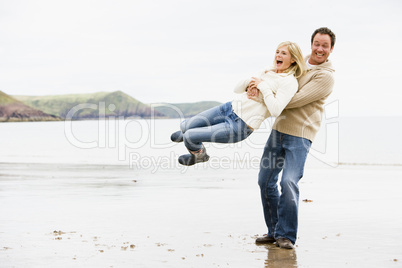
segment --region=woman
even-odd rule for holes
[[[189,119],[182,122],[180,126],[181,130],[176,132],[171,135],[171,140],[175,142],[179,142],[183,141],[190,154],[180,156],[178,160],[180,164],[189,166],[198,163],[208,161],[209,157],[202,142],[231,143],[235,143],[244,140],[255,130],[259,128],[263,120],[270,116],[279,116],[296,92],[298,88],[297,78],[304,74],[307,68],[300,49],[296,43],[286,41],[278,45],[275,55],[273,68],[263,70],[257,77],[253,77],[240,82],[234,89],[235,93],[234,100],[203,112]]]

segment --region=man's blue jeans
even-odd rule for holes
[[[187,149],[191,151],[197,151],[202,148],[202,142],[229,143],[235,143],[243,140],[249,136],[253,132],[241,118],[233,112],[231,101],[200,113],[182,122],[180,126],[183,136],[184,143]]]
[[[262,158],[261,158],[258,182],[260,189],[265,221],[268,228],[268,236],[276,238],[288,238],[294,245],[297,237],[298,219],[299,191],[298,182],[302,178],[306,159],[311,145],[311,141],[307,139],[286,134],[273,130],[266,144]],[[281,190],[281,194],[279,194],[277,183],[278,181],[278,175],[282,170],[282,177],[280,182]]]

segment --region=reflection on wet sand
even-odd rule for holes
[[[265,245],[265,247],[268,251],[268,254],[267,259],[265,262],[265,267],[268,268],[293,268],[298,267],[297,263],[297,259],[296,252],[294,249],[290,250],[286,249],[282,249],[278,247],[274,244],[270,245]]]

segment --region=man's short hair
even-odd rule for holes
[[[328,28],[326,27],[322,27],[317,29],[316,29],[312,35],[311,40],[311,45],[313,42],[313,40],[315,36],[317,33],[324,34],[328,34],[330,36],[331,40],[331,47],[333,47],[335,43],[336,39],[336,38],[335,34]]]

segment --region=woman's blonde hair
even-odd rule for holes
[[[296,78],[298,78],[304,74],[307,70],[307,66],[305,62],[300,48],[296,43],[288,41],[287,41],[280,43],[277,48],[278,49],[286,45],[291,55],[291,57],[295,62],[290,65],[284,72],[287,73],[293,73]],[[274,66],[276,65],[276,61],[274,58]]]

